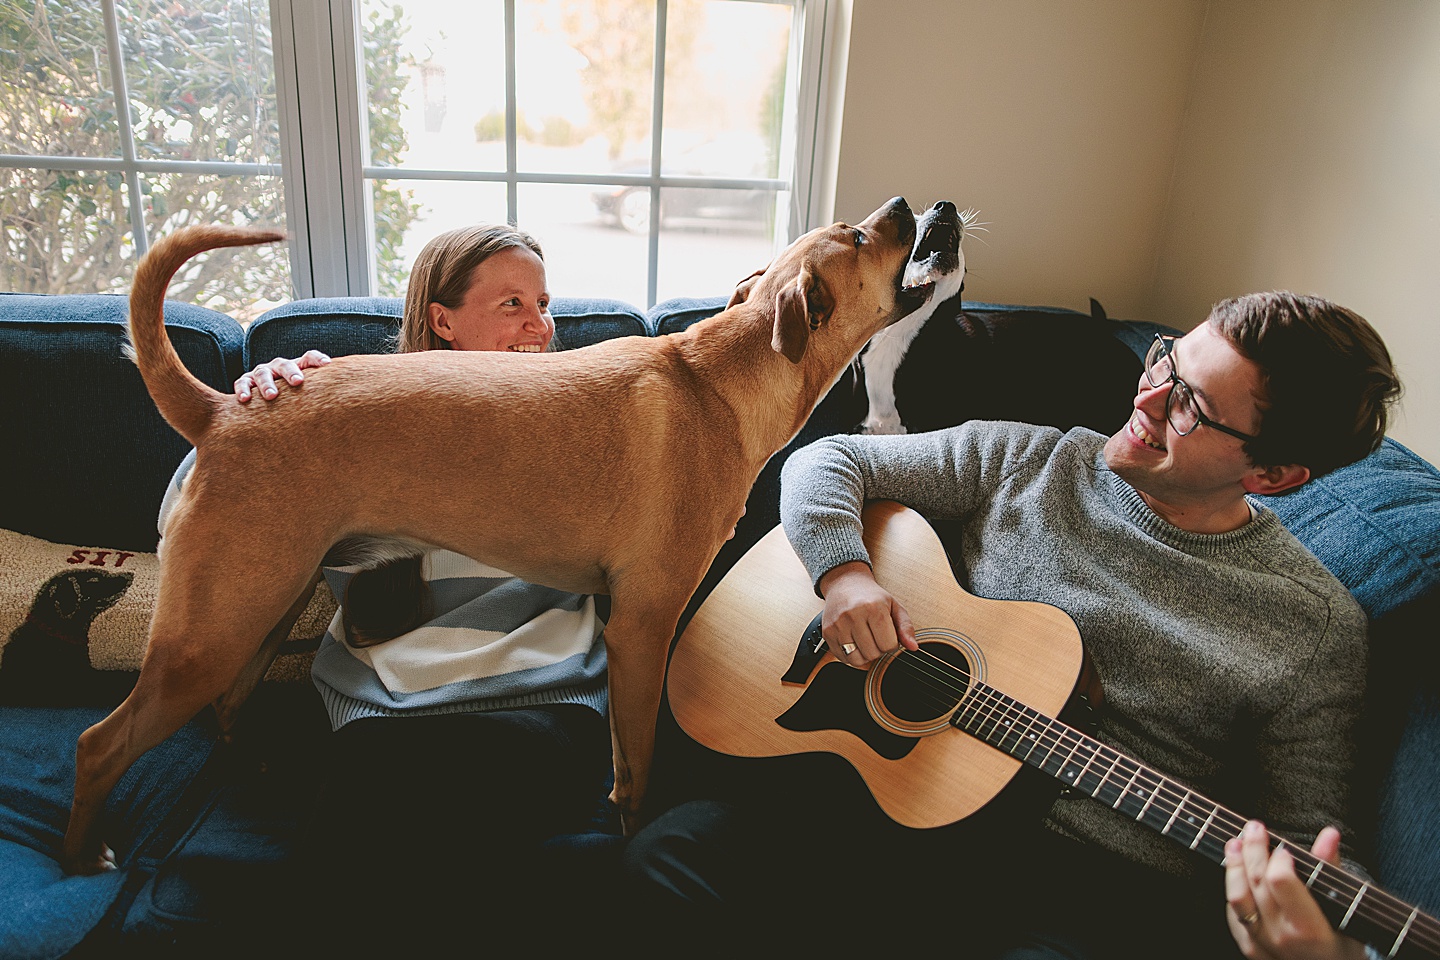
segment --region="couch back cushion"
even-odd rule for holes
[[[356,354],[389,352],[400,325],[404,304],[399,298],[347,297],[299,300],[268,311],[251,324],[246,337],[245,370],[278,357],[297,357],[308,349],[319,349],[334,357]],[[587,346],[619,336],[646,335],[645,315],[622,301],[597,298],[555,298],[550,307],[555,321],[557,346],[566,349]]]
[[[1343,582],[1374,621],[1379,621],[1440,588],[1440,471],[1404,446],[1387,437],[1376,451],[1361,461],[1328,473],[1286,494],[1262,499],[1292,532]]]
[[[134,364],[122,355],[129,299],[116,295],[42,295],[0,294],[0,402],[9,415],[6,497],[0,499],[0,527],[53,541],[135,550],[153,550],[157,541],[156,518],[163,491],[190,446],[161,419]],[[166,302],[165,317],[170,337],[187,369],[212,387],[229,393],[242,368],[243,330],[231,317],[195,306]]]
[[[649,329],[656,335],[666,335],[681,332],[700,320],[710,317],[722,311],[728,301],[728,296],[714,296],[702,298],[681,297],[661,301],[647,311],[646,320]]]
[[[901,418],[910,433],[939,429],[974,419],[1003,419],[1054,425],[1063,429],[1081,425],[1109,434],[1123,424],[1130,412],[1142,356],[1154,332],[1170,329],[1107,319],[1098,305],[1092,315],[1064,308],[961,302],[958,298],[939,305],[911,343],[893,381],[894,396]],[[847,373],[817,409],[822,433],[853,430],[865,417],[868,405],[863,384],[854,384]],[[678,333],[723,309],[727,297],[669,299],[655,305],[646,316],[651,329],[658,335]]]

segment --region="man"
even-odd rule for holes
[[[979,422],[912,437],[829,437],[792,456],[782,474],[781,521],[825,601],[822,633],[833,655],[857,669],[901,645],[914,650],[914,630],[903,607],[874,580],[861,538],[860,508],[867,499],[893,499],[958,526],[950,544],[961,585],[980,597],[1053,603],[1075,619],[1106,693],[1097,735],[1114,747],[1236,809],[1254,811],[1274,830],[1326,860],[1338,861],[1365,663],[1365,617],[1343,586],[1248,494],[1276,495],[1367,454],[1380,442],[1398,386],[1384,343],[1362,317],[1320,299],[1271,292],[1224,302],[1196,329],[1180,339],[1157,337],[1147,356],[1129,422],[1107,440],[1091,431]],[[960,826],[925,832],[887,827],[818,776],[771,791],[778,803],[683,804],[640,833],[627,853],[633,874],[697,916],[780,916],[786,891],[823,906],[806,924],[827,929],[840,949],[951,930],[965,956],[1037,957],[1190,956],[1363,957],[1361,944],[1335,933],[1295,873],[1288,852],[1269,853],[1263,827],[1252,825],[1228,847],[1224,885],[1182,846],[1085,795],[1064,795],[1049,807],[1044,829],[997,821],[982,832]]]

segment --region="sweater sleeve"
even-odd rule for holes
[[[1270,828],[1291,837],[1307,849],[1322,826],[1335,825],[1341,832],[1343,841],[1351,840],[1347,818],[1351,799],[1349,788],[1355,765],[1354,731],[1362,708],[1366,670],[1366,623],[1363,613],[1348,595],[1337,594],[1329,603],[1330,615],[1324,634],[1315,640],[1314,650],[1289,704],[1272,716],[1260,732],[1257,745],[1259,765],[1268,774],[1260,800],[1260,814]],[[1351,846],[1345,842],[1341,851],[1350,869],[1364,871],[1354,861]]]
[[[1013,423],[971,421],[957,427],[926,433],[898,436],[836,436],[824,438],[792,454],[782,470],[780,514],[787,536],[816,584],[827,571],[850,561],[870,562],[862,540],[860,513],[866,500],[895,500],[930,518],[963,517],[995,492],[1005,477],[1022,463],[1043,461],[1062,436],[1058,430]]]

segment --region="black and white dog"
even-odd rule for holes
[[[894,379],[910,345],[926,322],[949,300],[959,297],[964,288],[965,259],[961,244],[967,230],[977,229],[978,212],[972,209],[961,211],[951,201],[939,201],[917,219],[917,237],[904,280],[906,288],[933,284],[934,290],[925,305],[873,337],[860,356],[868,401],[868,413],[858,432],[869,434],[902,434],[906,432],[895,402]],[[958,302],[948,309],[951,314],[958,313]]]

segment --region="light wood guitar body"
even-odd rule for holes
[[[1022,764],[949,724],[963,692],[953,679],[924,676],[904,686],[920,688],[912,697],[887,695],[901,681],[899,662],[883,663],[867,674],[823,655],[803,684],[784,681],[808,627],[824,606],[779,526],[766,535],[729,572],[696,613],[673,652],[667,690],[672,711],[685,732],[706,747],[735,756],[780,756],[820,750],[839,754],[856,767],[881,808],[895,821],[914,827],[940,827],[968,816],[998,794]],[[1077,683],[1083,654],[1078,630],[1065,612],[1047,604],[985,600],[968,594],[955,582],[941,543],[923,517],[892,502],[880,502],[865,509],[865,537],[877,578],[904,603],[920,633],[921,646],[948,657],[945,648],[962,650],[975,678],[1053,715],[1058,713]],[[775,722],[804,698],[853,729],[793,730]],[[879,750],[865,737],[887,741]]]

